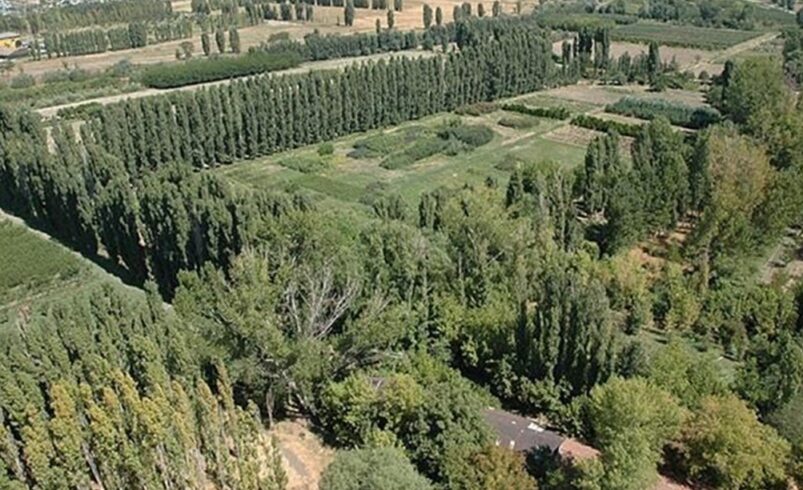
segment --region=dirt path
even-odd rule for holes
[[[266,75],[261,74],[250,77],[242,77],[180,87],[168,89],[158,89],[150,88],[128,93],[89,99],[78,102],[38,109],[39,114],[45,118],[54,117],[60,109],[78,106],[90,103],[98,103],[104,105],[110,104],[124,100],[140,98],[177,91],[192,91],[208,87],[227,84],[234,80],[242,80]],[[297,67],[266,74],[270,76],[278,76],[303,73],[314,71],[340,69],[356,63],[386,59],[399,56],[414,57],[422,57],[435,56],[434,52],[419,50],[411,50],[389,53],[383,53],[351,58],[342,58],[304,63]]]
[[[686,67],[680,67],[684,70],[688,70],[697,73],[714,65],[721,64],[738,54],[758,47],[775,39],[780,36],[780,32],[770,32],[748,40],[744,42],[730,47],[724,50],[716,52],[716,55],[708,59],[704,59]]]

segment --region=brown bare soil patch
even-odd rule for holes
[[[594,138],[603,134],[593,130],[570,125],[565,125],[551,131],[543,135],[543,138],[560,143],[583,147],[586,147]]]
[[[321,475],[334,456],[334,450],[325,446],[317,435],[310,430],[308,423],[304,420],[278,422],[270,431],[268,435],[276,437],[282,456],[284,466],[288,476],[288,490],[317,490]]]
[[[603,135],[603,133],[589,129],[571,125],[566,125],[555,129],[543,135],[545,139],[556,142],[585,148],[596,137]],[[620,152],[625,155],[629,154],[634,140],[629,137],[620,137]]]
[[[661,57],[664,62],[669,63],[674,58],[680,66],[682,70],[699,62],[710,59],[719,53],[715,51],[707,51],[698,49],[662,46],[661,45],[660,50]],[[648,45],[635,43],[623,42],[613,42],[611,45],[611,56],[617,58],[626,52],[633,56],[648,52]]]

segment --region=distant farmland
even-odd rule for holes
[[[725,49],[759,36],[763,33],[759,31],[745,31],[664,24],[650,23],[639,23],[635,24],[619,26],[613,29],[611,36],[613,40],[642,43],[656,42],[661,45],[716,50]]]

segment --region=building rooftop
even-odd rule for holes
[[[547,430],[537,424],[534,420],[501,410],[488,408],[483,411],[483,418],[492,428],[496,436],[498,446],[505,447],[517,451],[525,452],[536,449],[547,448],[553,452],[557,452],[566,439],[555,432]]]

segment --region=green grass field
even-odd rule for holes
[[[618,26],[611,31],[611,40],[641,43],[657,42],[659,45],[695,48],[710,50],[719,50],[728,48],[763,34],[761,31],[745,31],[677,25],[648,22],[640,22],[635,24]]]
[[[13,309],[17,306],[40,300],[67,296],[74,293],[79,289],[112,280],[99,267],[81,258],[59,243],[43,238],[25,227],[0,218],[0,250],[2,254],[0,261],[0,312]]]
[[[570,166],[581,163],[585,154],[585,144],[562,143],[546,139],[543,135],[569,122],[533,117],[532,126],[525,128],[511,128],[500,125],[499,121],[514,114],[498,110],[481,116],[438,115],[391,128],[348,137],[332,142],[334,153],[326,156],[318,155],[319,146],[312,146],[278,154],[266,158],[242,162],[221,168],[216,171],[237,184],[258,188],[285,188],[306,190],[329,204],[366,210],[371,197],[379,193],[390,192],[400,194],[411,207],[416,206],[422,193],[434,190],[442,186],[459,187],[468,184],[480,184],[490,177],[501,185],[505,185],[514,162],[533,162],[554,161]],[[448,122],[454,122],[458,119],[468,126],[485,126],[494,132],[493,139],[488,143],[469,151],[463,151],[453,155],[442,152],[416,159],[413,163],[391,170],[382,166],[389,157],[400,153],[417,154],[416,145],[421,145]],[[289,161],[312,161],[316,159],[322,160],[322,164],[313,166],[319,170],[303,172],[287,166]]]

